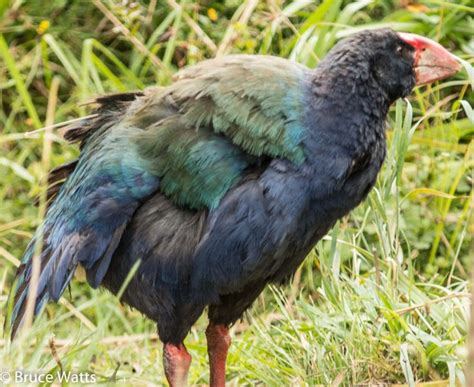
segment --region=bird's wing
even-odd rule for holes
[[[268,56],[231,56],[205,62],[177,74],[179,81],[175,85],[176,91],[170,90],[186,112],[185,119],[191,125],[212,127],[215,132],[223,134],[231,138],[232,142],[248,153],[255,155],[265,154],[276,157],[284,157],[296,162],[301,162],[304,156],[300,146],[303,130],[301,123],[301,114],[304,107],[302,82],[306,82],[307,68],[284,59]]]
[[[304,81],[306,69],[289,61],[270,57],[234,56],[205,62],[180,73],[175,83],[168,87],[148,90],[145,94],[127,94],[97,101],[101,104],[96,117],[85,121],[66,135],[69,139],[81,141],[81,154],[79,160],[65,171],[70,173],[63,185],[52,192],[55,197],[49,207],[44,223],[28,246],[17,274],[12,322],[14,333],[23,320],[31,277],[33,256],[38,238],[43,238],[43,247],[39,257],[41,268],[37,289],[36,314],[48,299],[58,300],[70,281],[78,263],[86,268],[89,283],[95,288],[100,285],[124,231],[136,210],[151,195],[159,189],[178,206],[191,209],[216,208],[220,200],[245,174],[249,167],[259,163],[263,157],[282,157],[299,164],[304,158],[300,143],[304,134],[301,119],[302,105],[300,87]]]
[[[282,157],[299,164],[304,158],[301,142],[304,132],[302,121],[303,98],[301,83],[305,81],[306,68],[286,60],[265,56],[232,56],[203,62],[178,74],[176,82],[168,88],[155,90],[132,118],[133,126],[145,129],[136,138],[138,146],[147,159],[152,161],[148,167],[161,177],[160,189],[176,203],[194,209],[215,208],[224,194],[241,176],[244,169],[262,157]]]

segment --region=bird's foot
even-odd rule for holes
[[[165,374],[170,387],[183,387],[187,385],[187,378],[192,358],[183,343],[177,344],[165,343],[163,351],[163,361]]]

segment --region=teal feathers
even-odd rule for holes
[[[299,164],[305,159],[301,143],[304,133],[302,121],[303,97],[301,84],[307,69],[291,62],[274,57],[232,56],[201,63],[178,74],[176,82],[169,87],[149,90],[141,101],[138,109],[131,114],[128,123],[144,130],[137,133],[135,141],[139,152],[147,161],[149,170],[161,177],[160,189],[177,204],[196,209],[216,207],[223,196],[240,178],[243,170],[262,156],[286,158]]]

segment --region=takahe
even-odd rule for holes
[[[36,295],[35,314],[50,300],[58,301],[80,264],[85,270],[91,287],[104,286],[114,293],[118,292],[134,264],[141,261],[122,297],[123,302],[136,308],[157,323],[159,336],[164,343],[163,358],[166,377],[171,386],[185,385],[191,359],[183,343],[191,327],[207,307],[210,322],[206,332],[210,365],[210,385],[225,385],[225,361],[230,342],[228,327],[239,319],[268,283],[280,283],[292,275],[308,253],[338,220],[361,202],[373,186],[386,154],[385,121],[390,105],[397,99],[408,95],[415,86],[452,76],[460,67],[455,57],[437,43],[416,35],[381,29],[357,33],[339,42],[314,70],[288,60],[270,56],[236,55],[205,61],[180,72],[171,86],[151,88],[145,91],[98,98],[96,114],[66,131],[66,139],[80,143],[81,153],[78,159],[53,171],[50,177],[50,203],[44,223],[27,248],[17,275],[11,324],[13,335],[24,322],[28,293]],[[32,264],[37,238],[43,238],[36,292],[31,290]]]

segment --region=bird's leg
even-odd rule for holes
[[[210,387],[224,387],[225,385],[226,359],[229,346],[230,348],[231,341],[228,328],[226,325],[210,323],[206,330],[206,334],[210,367]]]
[[[187,351],[186,347],[181,343],[179,344],[165,343],[163,349],[163,361],[165,374],[170,387],[183,387],[187,385],[187,380],[189,368],[192,360],[191,355]]]

